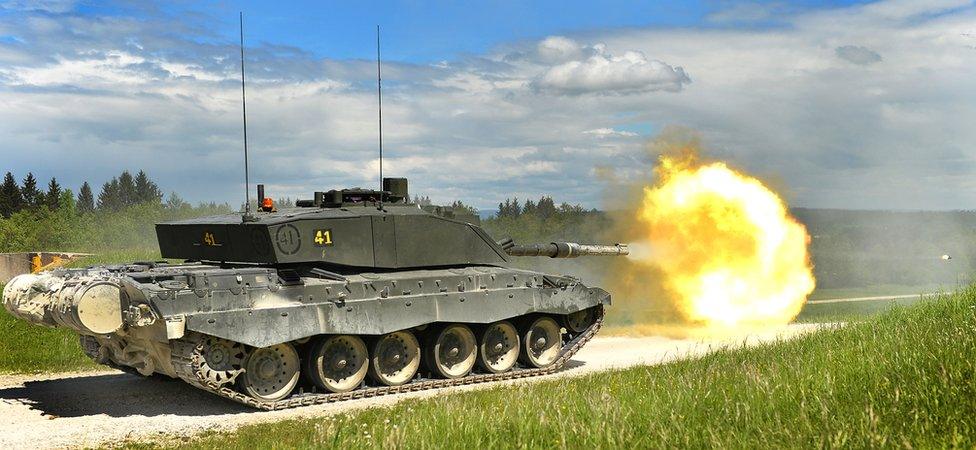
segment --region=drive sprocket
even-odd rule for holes
[[[200,377],[219,386],[234,382],[239,374],[244,373],[243,364],[247,354],[243,344],[212,336],[208,336],[200,343],[201,349],[201,361],[198,370]]]

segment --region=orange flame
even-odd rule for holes
[[[645,245],[638,245],[632,257],[637,262],[655,267],[662,275],[663,288],[672,296],[678,313],[688,322],[711,328],[783,325],[796,317],[815,285],[807,247],[811,239],[803,226],[791,217],[785,204],[776,194],[757,179],[733,170],[721,162],[703,163],[691,153],[680,156],[661,156],[657,183],[643,188],[643,201],[636,215]]]

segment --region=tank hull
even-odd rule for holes
[[[610,296],[605,290],[584,286],[578,279],[492,265],[347,274],[262,267],[201,264],[138,264],[55,271],[17,277],[2,292],[5,308],[18,317],[42,325],[69,328],[83,336],[82,343],[87,354],[100,363],[149,375],[156,373],[182,378],[192,384],[194,373],[179,362],[193,360],[186,352],[197,350],[205,338],[212,337],[243,345],[245,349],[269,348],[284,344],[303,350],[306,343],[324,336],[353,335],[368,340],[406,329],[422,337],[426,328],[452,323],[465,324],[475,330],[504,321],[519,323],[526,318],[546,315],[558,318],[610,304]],[[571,332],[566,342],[580,334]]]

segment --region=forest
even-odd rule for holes
[[[88,182],[83,183],[76,197],[72,190],[62,188],[53,177],[45,192],[39,189],[33,174],[28,173],[20,184],[9,171],[0,185],[0,252],[37,251],[68,251],[92,253],[137,251],[151,253],[157,248],[153,225],[158,222],[183,219],[204,215],[230,213],[232,209],[228,204],[206,203],[192,205],[173,192],[165,200],[157,184],[142,170],[135,176],[126,171],[104,183],[96,197]]]

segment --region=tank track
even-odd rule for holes
[[[202,361],[202,343],[196,340],[184,338],[172,342],[172,364],[179,377],[188,384],[216,395],[250,407],[269,411],[373,397],[442,388],[548,375],[562,370],[566,364],[589,340],[593,338],[602,326],[604,315],[603,307],[599,305],[594,323],[564,344],[555,362],[548,366],[540,368],[518,368],[504,373],[494,374],[472,374],[461,378],[451,379],[420,379],[398,386],[366,387],[343,393],[300,393],[284,399],[275,401],[263,401],[205,379],[201,374],[200,368]]]

